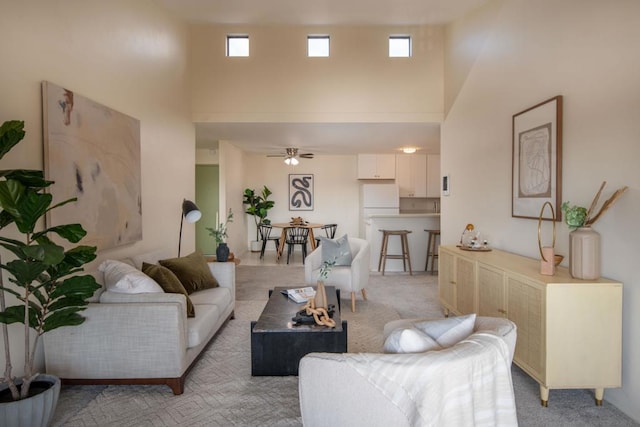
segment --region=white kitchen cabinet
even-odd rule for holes
[[[400,154],[396,156],[396,183],[398,184],[400,197],[427,197],[427,155],[421,154]]]
[[[396,170],[395,155],[391,154],[358,154],[358,179],[395,179]]]
[[[441,196],[440,173],[441,170],[440,165],[440,154],[436,155],[427,155],[427,162],[426,171],[427,175],[426,179],[427,185],[426,193],[426,197],[433,198],[438,198]]]
[[[471,304],[478,315],[510,318],[517,326],[517,342],[513,362],[539,383],[541,403],[546,407],[551,389],[577,388],[594,388],[596,403],[601,405],[605,388],[621,387],[622,311],[622,284],[605,278],[590,281],[573,279],[566,268],[559,267],[554,276],[540,275],[540,261],[503,251],[479,252],[464,251],[454,246],[440,246],[439,267],[439,296],[446,313],[464,314],[468,312],[468,300],[460,297],[461,292],[467,295],[475,295]],[[467,285],[460,286],[463,276],[466,282],[473,283],[474,290],[470,291]],[[475,280],[469,279],[474,273]]]

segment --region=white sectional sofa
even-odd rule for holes
[[[96,278],[104,287],[97,291],[88,307],[82,314],[86,319],[82,325],[56,329],[44,335],[44,348],[47,373],[58,376],[67,384],[167,384],[175,394],[183,394],[185,378],[206,346],[228,319],[233,318],[235,303],[235,264],[231,262],[214,262],[207,265],[220,286],[195,292],[189,295],[195,309],[195,317],[187,317],[185,295],[161,292],[136,294],[115,292],[105,289],[103,273],[95,272]],[[143,262],[154,264],[160,259],[168,258],[162,250],[130,258],[125,261],[140,270]]]

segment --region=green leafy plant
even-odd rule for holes
[[[209,227],[205,229],[209,231],[209,235],[213,237],[217,245],[225,242],[227,237],[228,237],[227,232],[228,223],[233,222],[233,213],[231,208],[230,208],[226,219],[224,223],[218,223],[214,229]]]
[[[319,273],[319,280],[323,281],[327,279],[333,267],[336,263],[337,257],[333,257],[335,258],[331,261],[323,261],[320,268]]]
[[[565,223],[572,229],[583,227],[587,216],[587,210],[585,207],[573,205],[574,206],[569,205],[569,202],[565,202],[561,205],[561,209],[564,215],[565,219]]]
[[[243,197],[243,204],[247,206],[245,213],[254,216],[254,220],[256,225],[256,240],[259,239],[258,233],[259,233],[258,227],[260,223],[269,224],[271,222],[267,219],[268,211],[274,207],[274,201],[268,200],[269,197],[272,193],[267,186],[264,186],[260,194],[258,194],[252,189],[248,188],[244,190]]]
[[[588,227],[595,223],[608,209],[612,207],[617,200],[627,191],[628,187],[624,186],[615,191],[602,205],[596,214],[595,210],[602,192],[606,185],[606,181],[604,181],[593,199],[589,209],[587,209],[581,206],[573,206],[569,205],[569,202],[565,202],[561,205],[561,209],[565,216],[565,221],[571,230],[580,227]]]
[[[0,231],[14,225],[22,236],[21,240],[0,235],[0,244],[16,258],[4,264],[0,262],[0,268],[9,274],[7,286],[0,275],[0,321],[2,328],[6,363],[3,381],[8,384],[13,400],[28,398],[31,382],[40,374],[34,371],[34,360],[40,337],[45,333],[59,327],[83,324],[84,318],[78,313],[86,308],[86,300],[100,287],[92,275],[79,275],[84,264],[96,258],[96,248],[89,246],[76,246],[67,250],[50,239],[52,233],[71,243],[77,243],[87,234],[80,224],[71,224],[46,227],[38,231],[35,226],[44,223],[43,217],[48,211],[77,200],[73,198],[51,206],[54,197],[44,191],[54,182],[45,180],[41,170],[0,170]],[[24,376],[21,383],[13,377],[7,324],[20,323],[24,325]],[[23,121],[6,121],[0,128],[0,160],[25,136]],[[6,295],[12,295],[18,303],[7,307]]]

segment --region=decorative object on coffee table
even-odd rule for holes
[[[341,320],[340,311],[340,299],[339,290],[332,286],[326,286],[328,305],[336,306],[333,319],[337,325],[333,328],[313,324],[293,325],[292,319],[302,307],[280,292],[286,287],[276,287],[270,294],[269,300],[257,321],[251,321],[251,349],[252,375],[257,376],[271,375],[269,376],[297,375],[299,361],[305,355],[312,352],[322,352],[343,353],[347,352],[347,320]]]

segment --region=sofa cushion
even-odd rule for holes
[[[103,273],[106,288],[110,291],[124,293],[163,293],[162,287],[147,275],[138,270],[133,266],[123,262],[114,260],[106,260],[100,264],[98,270]]]
[[[434,350],[440,350],[442,347],[433,339],[418,329],[416,328],[400,328],[393,331],[386,339],[384,345],[384,353],[416,353]]]
[[[212,288],[219,286],[217,281],[212,274],[202,253],[197,251],[184,257],[160,260],[159,264],[171,270],[178,278],[186,290],[190,294],[200,290]]]
[[[416,323],[415,327],[425,333],[432,338],[437,341],[439,345],[446,348],[453,346],[473,333],[476,316],[476,314],[470,314],[470,315],[451,317],[443,319],[432,320]]]
[[[165,267],[160,265],[143,262],[142,265],[142,271],[158,283],[166,293],[177,293],[185,295],[187,306],[187,317],[195,317],[195,312],[194,305],[189,296],[189,295],[180,281],[172,271]]]
[[[188,348],[196,347],[206,341],[212,331],[213,325],[215,325],[220,316],[220,311],[216,305],[204,304],[206,305],[196,305],[197,316],[192,318],[187,318],[187,344]]]
[[[334,266],[349,266],[352,262],[352,256],[347,234],[335,240],[324,237],[319,237],[322,256],[322,262],[335,262]]]
[[[221,287],[217,287],[196,292],[190,295],[191,299],[195,306],[206,305],[215,305],[222,312],[231,304],[232,298],[230,289]]]

